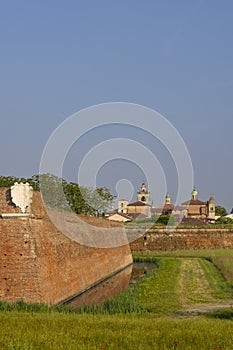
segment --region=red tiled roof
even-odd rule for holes
[[[160,206],[157,208],[156,209],[171,210],[173,210],[174,206],[173,204],[165,204],[161,206]]]
[[[186,206],[178,206],[180,205],[176,206],[175,205],[174,210],[186,210],[187,209]]]
[[[162,212],[163,211],[163,207],[158,207],[160,208],[157,207],[155,208],[151,208],[151,211],[154,212]]]
[[[137,202],[130,203],[126,206],[150,206],[150,205],[145,203],[141,201],[135,201]]]
[[[193,205],[206,205],[206,202],[201,201],[199,200],[195,200],[191,199],[190,201],[185,201],[187,202],[182,203],[182,205],[190,205],[188,206]]]

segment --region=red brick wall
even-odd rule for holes
[[[14,301],[22,299],[26,301],[35,302],[57,303],[81,291],[97,281],[132,262],[132,258],[129,245],[113,248],[96,248],[83,246],[68,238],[56,229],[47,216],[44,210],[39,192],[34,192],[33,197],[33,201],[31,209],[34,219],[22,218],[0,219],[0,300]],[[0,213],[19,212],[19,209],[14,207],[11,202],[7,200],[7,189],[0,189]]]
[[[157,228],[148,230],[144,235],[136,240],[130,244],[132,251],[149,250],[169,250],[210,249],[233,248],[233,229],[231,228],[220,229],[209,226],[205,228],[189,228],[191,229],[177,228],[173,233],[167,233],[165,228]],[[130,230],[134,230],[133,228]]]

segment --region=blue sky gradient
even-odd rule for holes
[[[143,105],[156,110],[168,119],[177,129],[186,143],[193,161],[195,181],[201,199],[207,200],[212,193],[216,199],[217,203],[223,205],[230,211],[233,206],[232,165],[233,87],[233,2],[229,0],[180,1],[158,0],[135,1],[131,0],[67,1],[56,0],[40,1],[11,0],[0,2],[0,56],[1,136],[0,140],[1,152],[0,174],[4,175],[29,176],[38,173],[41,154],[47,140],[54,129],[70,115],[83,108],[99,103],[115,101],[131,102]],[[99,140],[99,134],[106,138],[104,132],[91,135],[93,139],[83,142],[83,150],[88,149],[89,144]],[[64,172],[68,180],[74,179],[74,174],[67,160],[67,168]],[[168,173],[170,193],[174,194],[171,172]],[[124,177],[130,177],[130,170],[125,169]],[[112,177],[110,166],[105,179]],[[164,164],[164,169],[169,168],[169,158]],[[105,130],[110,138],[114,133],[110,130]],[[73,152],[71,159],[75,159],[75,146]],[[142,183],[140,173],[138,187]]]

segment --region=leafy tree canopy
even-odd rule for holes
[[[225,216],[222,217],[217,220],[216,219],[216,224],[225,224],[223,225],[228,224],[233,225],[233,220],[227,217],[223,217]]]
[[[221,206],[216,206],[215,211],[216,214],[223,216],[227,215],[227,212],[225,208]]]
[[[72,182],[69,183],[63,179],[51,174],[43,174],[41,175],[34,175],[30,178],[19,178],[12,176],[0,176],[0,187],[5,187],[9,188],[16,182],[27,182],[32,186],[34,190],[43,192],[43,198],[46,205],[52,208],[58,208],[64,210],[71,210],[78,214],[97,215],[102,215],[111,208],[114,197],[110,192],[108,188],[103,187],[94,189],[80,186],[76,183]]]

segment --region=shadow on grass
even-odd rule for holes
[[[231,309],[224,309],[218,310],[208,313],[204,313],[204,315],[210,318],[218,319],[233,320],[233,308],[229,308]]]

